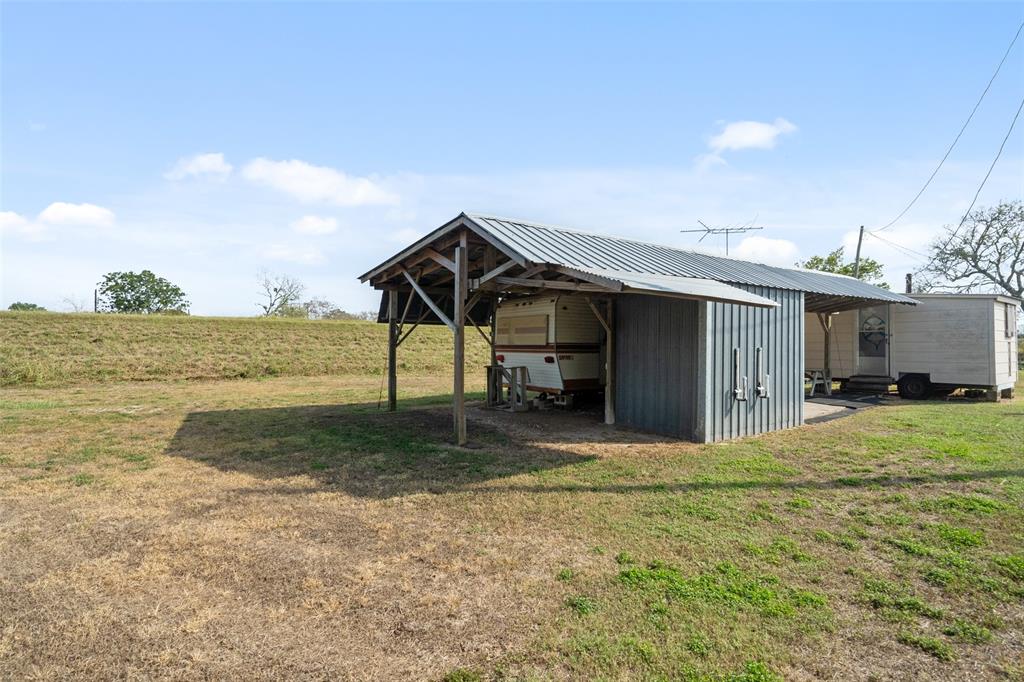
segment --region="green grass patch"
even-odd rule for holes
[[[995,557],[993,561],[1002,573],[1016,581],[1024,582],[1024,554],[1011,555]]]
[[[731,563],[720,563],[712,572],[687,577],[676,567],[660,562],[653,562],[646,567],[636,567],[623,570],[619,575],[619,581],[630,588],[676,600],[723,606],[735,609],[753,611],[767,617],[791,617],[801,608],[822,608],[827,606],[827,600],[824,595],[781,585],[779,579],[773,576],[749,574]]]
[[[996,513],[1006,509],[1006,505],[1000,501],[981,495],[973,495],[950,494],[922,501],[920,505],[923,510],[927,511],[945,513],[953,513],[965,515],[973,515],[977,514],[988,515]]]
[[[950,624],[943,628],[943,633],[969,643],[976,644],[988,643],[994,638],[989,628],[960,619],[956,619]]]
[[[947,662],[955,660],[956,656],[952,647],[938,638],[906,632],[902,632],[897,635],[897,641],[904,644],[917,648],[931,655],[939,660]]]
[[[940,524],[935,527],[936,534],[947,546],[960,549],[978,547],[985,544],[985,537],[983,532],[979,531],[973,531],[965,528],[953,526],[945,524]]]
[[[865,578],[860,599],[880,612],[888,620],[905,620],[908,615],[919,615],[932,619],[941,619],[944,615],[943,610],[928,604],[913,594],[908,587],[886,580],[878,578]]]
[[[566,598],[565,602],[566,606],[579,615],[583,616],[591,614],[597,610],[597,602],[591,597],[584,595],[577,595]]]

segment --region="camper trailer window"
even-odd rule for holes
[[[548,345],[548,315],[525,315],[499,318],[496,330],[496,345],[543,346]]]
[[[1012,338],[1015,336],[1016,328],[1016,314],[1017,308],[1016,304],[1010,304],[1005,304],[1004,329],[1006,338]]]

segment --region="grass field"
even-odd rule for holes
[[[0,385],[58,386],[94,382],[255,378],[281,376],[361,375],[382,374],[386,359],[387,325],[361,321],[316,321],[273,318],[229,318],[0,312]],[[400,369],[423,373],[448,372],[451,365],[449,332],[442,326],[422,326],[402,346]],[[480,368],[488,361],[484,341],[475,332],[467,335],[467,366]]]
[[[739,680],[810,679],[1024,679],[1024,406],[1020,400],[999,403],[929,402],[864,410],[849,418],[726,444],[701,446],[609,429],[594,414],[470,412],[471,448],[450,445],[449,375],[411,369],[400,374],[400,412],[378,412],[379,376],[359,375],[201,381],[121,381],[48,387],[7,387],[0,398],[0,678],[217,678],[452,679],[676,679]]]

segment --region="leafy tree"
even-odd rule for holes
[[[299,301],[305,287],[299,280],[287,275],[273,275],[266,271],[261,271],[257,276],[260,294],[266,301],[255,304],[263,311],[265,317],[280,316],[296,317],[294,308],[301,308]]]
[[[980,208],[970,214],[959,228],[945,226],[945,234],[931,244],[929,263],[919,272],[930,281],[931,288],[968,292],[984,290],[999,290],[1019,299],[1024,293],[1024,201],[1014,200],[989,208]]]
[[[46,311],[46,308],[33,303],[21,302],[15,302],[10,305],[8,309],[11,311],[28,311],[37,312]]]
[[[183,291],[179,287],[147,270],[138,273],[132,272],[109,272],[98,285],[99,307],[103,312],[126,313],[187,313],[190,304]]]
[[[808,269],[845,275],[854,277],[854,261],[844,261],[844,248],[840,247],[825,256],[814,256],[803,262],[797,262],[796,266]],[[874,259],[862,257],[860,263],[858,278],[882,288],[888,289],[888,285],[883,280],[883,265]]]

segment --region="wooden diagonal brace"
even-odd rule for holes
[[[427,256],[451,272],[455,272],[455,263],[432,248],[428,248],[423,251]]]
[[[421,287],[408,271],[403,268],[401,271],[412,287],[421,298],[439,318],[443,322],[454,332],[457,328],[455,323],[449,318],[444,313],[441,309]]]

